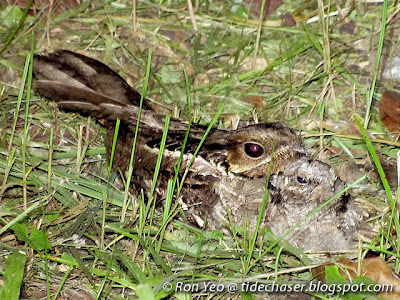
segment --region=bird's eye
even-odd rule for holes
[[[252,158],[257,158],[262,156],[264,152],[264,150],[262,146],[258,144],[254,143],[246,143],[245,146],[245,150],[246,154]]]
[[[297,180],[300,184],[304,184],[308,182],[307,181],[305,178],[299,176],[298,175]]]

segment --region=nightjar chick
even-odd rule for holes
[[[261,227],[268,227],[279,237],[322,204],[344,188],[344,184],[334,173],[329,165],[309,158],[301,140],[293,130],[278,123],[260,123],[230,131],[212,129],[194,160],[185,179],[181,193],[183,206],[189,220],[208,229],[226,230],[231,224],[244,227],[246,222],[254,229],[267,184],[270,196]],[[135,91],[117,74],[104,64],[83,55],[64,50],[45,55],[35,55],[34,62],[35,87],[39,94],[58,103],[61,108],[94,117],[108,129],[105,141],[108,156],[112,147],[115,122],[118,118],[121,122],[112,167],[125,173],[128,168],[139,108],[140,94]],[[306,250],[341,250],[351,248],[359,220],[349,196],[344,194],[333,201],[294,230],[286,239],[293,244]],[[133,191],[150,190],[164,127],[165,117],[154,112],[146,99],[140,117],[139,135],[135,150],[134,171],[131,185]],[[164,198],[168,180],[174,176],[188,124],[174,118],[170,124],[157,186],[158,198]],[[179,173],[183,174],[206,131],[206,126],[192,124]]]

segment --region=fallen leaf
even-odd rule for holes
[[[243,0],[243,4],[247,9],[251,15],[254,19],[258,20],[260,15],[262,0]],[[266,0],[264,11],[263,20],[269,19],[268,18],[268,16],[275,12],[278,7],[282,5],[282,0]]]
[[[396,134],[400,133],[400,94],[393,91],[389,91],[385,90],[382,94],[379,105],[379,112],[382,123],[388,128],[390,132]]]
[[[282,21],[282,26],[287,27],[293,27],[297,26],[297,23],[293,17],[291,13],[285,13],[281,15],[280,16],[280,17],[283,22]]]
[[[364,259],[361,266],[361,270],[360,275],[368,278],[372,280],[381,285],[393,285],[393,292],[379,293],[379,297],[387,299],[400,299],[400,280],[397,274],[395,274],[391,267],[380,257],[372,257]],[[357,276],[358,262],[351,260],[347,258],[343,258],[338,261],[335,264],[339,267],[339,271],[342,276],[346,278],[350,284]],[[312,273],[317,278],[321,280],[325,280],[325,266],[330,266],[335,265],[332,263],[326,264],[313,269]]]
[[[260,96],[249,95],[249,96],[244,97],[244,101],[248,103],[253,105],[256,108],[262,108],[263,106],[263,98]]]

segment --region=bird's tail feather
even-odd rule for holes
[[[33,70],[36,80],[40,83],[37,89],[43,95],[54,100],[59,101],[51,97],[55,94],[47,95],[47,85],[51,82],[56,83],[60,83],[60,89],[70,87],[72,97],[72,90],[77,89],[76,95],[85,90],[91,91],[105,97],[112,99],[122,104],[139,106],[141,95],[128,85],[125,80],[107,66],[96,60],[80,54],[66,50],[60,50],[48,55],[35,55],[34,60],[34,68]],[[146,109],[151,109],[146,99],[143,107]],[[56,88],[54,83],[52,89]]]
[[[107,104],[122,108],[127,106],[127,105],[89,89],[78,87],[72,88],[70,84],[49,80],[37,80],[35,83],[35,88],[39,93],[41,95],[49,99],[57,102],[59,106],[65,109],[78,112],[86,115],[90,115],[98,119],[114,119],[109,116],[111,112],[106,111],[104,106]]]
[[[107,66],[98,61],[77,53],[65,50],[60,50],[48,55],[35,55],[33,69],[35,80],[35,89],[40,95],[57,102],[59,106],[67,110],[89,115],[98,120],[115,121],[118,117],[127,127],[135,127],[138,116],[140,99],[141,95],[132,88],[117,74]],[[165,118],[159,115],[153,111],[147,101],[144,101],[140,121],[149,131],[158,133],[163,131]],[[178,132],[186,132],[187,124],[178,120],[171,120],[169,129]],[[191,128],[192,136],[199,136],[200,140],[205,130],[202,126],[193,124]]]

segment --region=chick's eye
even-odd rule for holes
[[[252,158],[257,158],[262,156],[264,152],[264,150],[262,146],[258,144],[254,143],[246,143],[245,146],[245,150],[246,154]]]
[[[300,184],[304,184],[308,182],[307,181],[305,178],[299,176],[298,175],[297,180]]]

